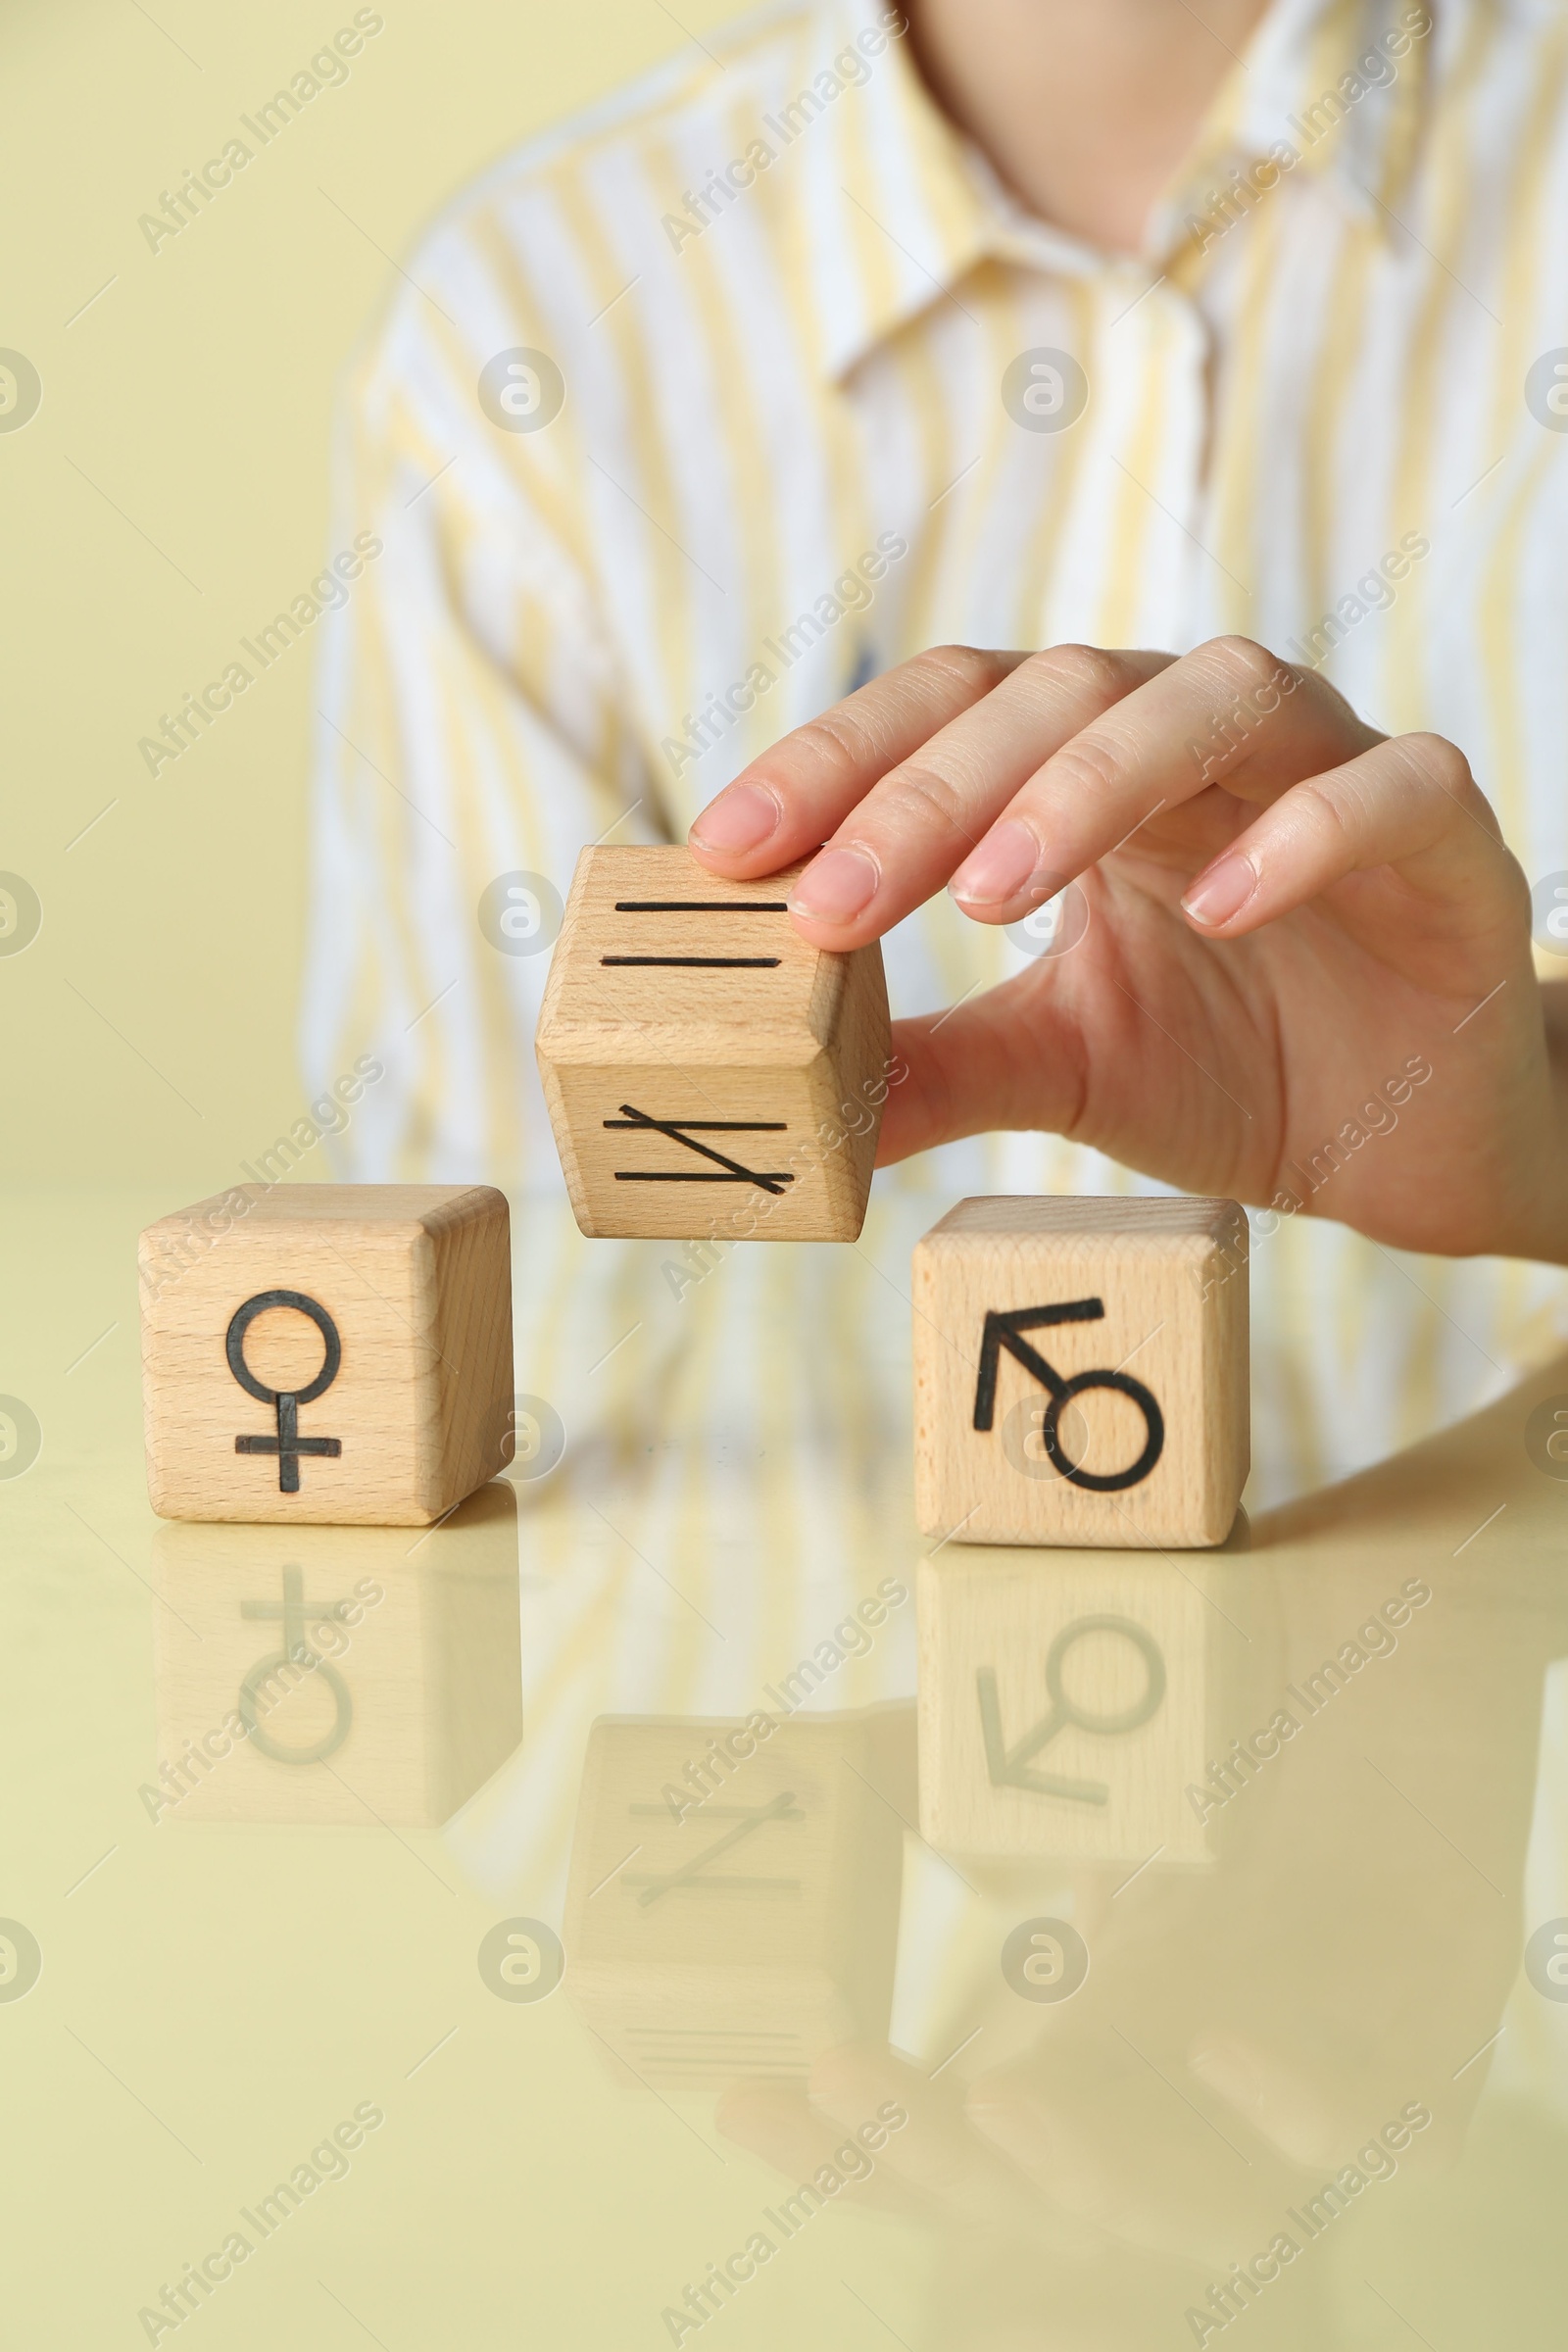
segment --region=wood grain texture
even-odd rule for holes
[[[1253,1672],[1245,1641],[1194,1578],[1176,1576],[1165,1562],[1051,1557],[950,1546],[922,1564],[918,1580],[920,1824],[923,1837],[945,1850],[977,1856],[1139,1864],[1158,1852],[1160,1865],[1203,1863],[1212,1853],[1212,1835],[1185,1791],[1207,1777],[1209,1758],[1241,1717],[1236,1686]]]
[[[429,1524],[504,1467],[503,1444],[513,1393],[509,1211],[505,1196],[491,1187],[245,1185],[160,1221],[141,1235],[143,1386],[149,1495],[164,1518],[361,1525]],[[337,1327],[343,1361],[326,1390],[297,1409],[301,1439],[337,1439],[341,1454],[301,1458],[296,1493],[281,1492],[278,1454],[236,1452],[238,1435],[276,1446],[279,1418],[273,1405],[245,1392],[230,1369],[224,1345],[232,1316],[249,1298],[278,1289],[314,1298]],[[307,1386],[323,1366],[324,1339],[304,1311],[278,1306],[259,1313],[244,1337],[245,1363],[263,1387],[284,1394]]]
[[[819,2052],[858,2035],[885,2038],[891,2006],[902,1872],[902,1821],[878,1788],[891,1785],[885,1759],[892,1711],[775,1720],[600,1719],[590,1736],[571,1860],[564,1929],[567,1994],[598,2034],[646,2080],[717,2088],[738,2079],[799,2080]],[[687,1768],[706,1759],[711,1793],[696,1804]],[[667,1791],[686,1807],[677,1821]],[[759,1720],[774,1727],[758,1739]]]
[[[698,866],[683,848],[588,848],[580,857],[552,963],[535,1043],[542,1082],[577,1224],[589,1236],[853,1241],[862,1226],[892,1049],[880,946],[842,956],[813,948],[796,933],[783,908],[799,866],[758,882],[725,882]],[[628,1111],[685,1129],[673,1136],[627,1118]]]
[[[1208,1200],[1000,1196],[963,1201],[917,1244],[913,1261],[916,1507],[924,1531],[956,1542],[1138,1547],[1187,1547],[1220,1544],[1232,1526],[1249,1467],[1250,1415],[1246,1218],[1235,1202]],[[1031,1349],[1072,1393],[1055,1401],[1050,1384],[1018,1358]],[[1081,1301],[1079,1319],[1037,1323],[1030,1311]],[[989,1428],[975,1427],[987,1363],[995,1367]],[[1015,1318],[1014,1331],[1003,1335],[987,1316]]]
[[[412,1547],[407,1534],[383,1529],[215,1527],[164,1522],[153,1535],[154,1643],[157,1765],[147,1776],[143,1806],[166,1825],[216,1821],[439,1827],[504,1764],[522,1739],[516,1494],[505,1480],[484,1487]]]

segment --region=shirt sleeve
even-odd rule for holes
[[[330,1110],[350,1073],[366,1081],[330,1147],[339,1171],[362,1180],[485,1180],[548,1192],[562,1181],[534,1064],[533,1036],[555,930],[579,848],[612,833],[620,843],[668,837],[595,587],[568,400],[541,425],[555,389],[525,356],[546,342],[512,275],[478,239],[449,229],[432,237],[349,378],[334,432],[331,559],[314,588],[324,603],[314,707],[310,915],[300,1052],[315,1102]]]

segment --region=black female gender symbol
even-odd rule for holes
[[[299,1456],[341,1456],[341,1441],[336,1438],[303,1438],[298,1435],[297,1407],[319,1396],[335,1378],[341,1366],[341,1341],[332,1317],[317,1300],[293,1291],[275,1290],[254,1295],[237,1309],[228,1326],[225,1345],[228,1364],[234,1378],[249,1395],[276,1407],[276,1437],[238,1435],[235,1439],[236,1454],[278,1455],[280,1492],[292,1494],[300,1492]],[[318,1326],[326,1347],[322,1369],[309,1385],[295,1392],[277,1392],[257,1381],[244,1359],[244,1339],[252,1322],[264,1310],[282,1306],[302,1312]]]

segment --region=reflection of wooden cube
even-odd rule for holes
[[[1158,1851],[1162,1862],[1204,1860],[1210,1851],[1209,1805],[1194,1806],[1186,1789],[1209,1779],[1209,1761],[1226,1738],[1246,1728],[1240,1639],[1197,1579],[1159,1560],[1043,1561],[1017,1552],[949,1549],[922,1564],[918,1583],[920,1829],[932,1844],[964,1854],[1140,1863]]]
[[[927,1533],[963,1542],[1151,1547],[1218,1544],[1234,1522],[1249,1465],[1247,1223],[1237,1203],[1207,1199],[977,1198],[960,1203],[917,1244],[913,1259],[917,1517]]]
[[[897,1750],[911,1729],[906,1711],[873,1710],[861,1714],[734,1722],[693,1719],[601,1719],[590,1734],[565,1910],[566,1987],[587,2021],[640,2076],[716,2087],[741,2078],[800,2078],[818,2051],[859,2034],[884,2037],[890,2014],[902,1870],[904,1781]]]
[[[143,1804],[160,1821],[301,1822],[357,1826],[439,1826],[514,1751],[522,1738],[516,1500],[511,1486],[494,1482],[423,1537],[379,1530],[276,1529],[164,1524],[153,1537],[158,1767],[145,1786]]]
[[[683,848],[590,848],[581,855],[553,961],[536,1039],[542,1080],[577,1223],[587,1235],[854,1240],[862,1226],[887,1078],[889,1022],[880,948],[873,944],[845,956],[813,948],[793,929],[785,906],[798,867],[759,882],[725,882],[698,866]]]
[[[378,1525],[428,1525],[501,1469],[513,1391],[509,1217],[505,1196],[490,1187],[245,1185],[158,1222],[141,1236],[144,1409],[150,1499],[166,1518]]]

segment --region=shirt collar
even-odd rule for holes
[[[1386,233],[1397,227],[1396,209],[1416,156],[1430,90],[1438,9],[1454,14],[1464,0],[1277,0],[1224,84],[1150,223],[1149,252],[1163,262],[1203,250],[1213,205],[1257,164],[1317,177],[1348,211]]]
[[[821,367],[828,378],[839,379],[907,321],[945,301],[993,246],[997,230],[985,162],[935,104],[914,64],[906,27],[874,61],[870,83],[856,95],[860,112],[842,150],[830,157],[819,141],[807,162],[814,174],[807,208],[822,315]],[[875,0],[835,0],[819,14],[823,63],[873,27],[884,30],[890,11]]]
[[[1183,163],[1153,210],[1141,255],[1109,255],[1035,218],[1005,187],[983,155],[943,115],[920,77],[906,38],[892,39],[862,98],[870,102],[872,133],[854,142],[855,186],[842,150],[812,208],[825,288],[821,369],[838,380],[903,325],[940,303],[958,301],[962,281],[982,260],[995,258],[1069,278],[1124,273],[1132,284],[1163,270],[1200,270],[1205,208],[1246,169],[1288,140],[1302,171],[1322,177],[1350,210],[1386,231],[1415,154],[1429,87],[1438,10],[1453,13],[1471,0],[1275,0],[1220,88]],[[881,0],[835,0],[819,16],[827,56],[887,16]],[[1394,57],[1387,45],[1423,15],[1432,27]]]

